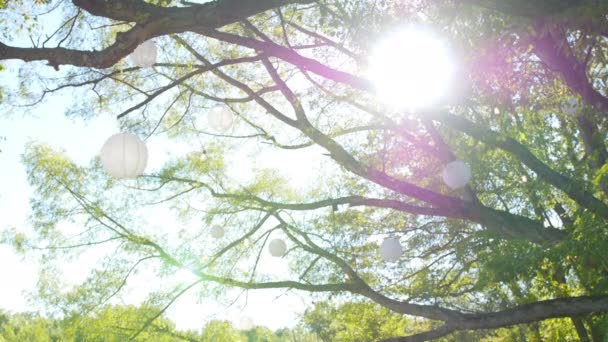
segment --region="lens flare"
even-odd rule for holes
[[[428,31],[409,29],[402,29],[391,33],[376,46],[371,56],[368,76],[372,81],[376,89],[377,96],[387,105],[401,109],[419,109],[437,104],[446,93],[452,80],[454,69],[451,56],[442,41]]]

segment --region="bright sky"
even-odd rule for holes
[[[2,170],[0,181],[0,232],[14,227],[21,231],[29,231],[28,215],[30,211],[29,199],[33,191],[27,182],[25,168],[21,161],[27,143],[31,141],[41,142],[62,150],[79,165],[87,165],[98,153],[105,140],[119,130],[113,114],[86,121],[79,119],[67,119],[64,114],[67,98],[55,95],[47,103],[34,109],[28,108],[16,109],[14,114],[0,117],[0,137],[5,137],[7,141],[0,141],[0,163]],[[284,294],[284,290],[266,290],[262,291],[251,291],[229,308],[214,301],[197,302],[193,295],[186,295],[176,302],[169,312],[169,317],[182,329],[199,329],[210,319],[230,319],[236,324],[244,317],[251,317],[256,325],[265,325],[272,329],[293,325],[299,313],[304,310],[306,301],[302,294],[292,293]],[[34,290],[37,278],[37,265],[33,260],[16,255],[10,247],[0,246],[0,272],[6,276],[0,296],[0,308],[16,312],[32,310],[26,299],[28,292]],[[311,166],[320,163],[320,150],[307,149],[299,151],[265,153],[254,161],[240,157],[232,158],[242,175],[251,175],[253,168],[275,168],[291,180],[292,186],[301,187],[314,182]],[[183,152],[183,147],[162,139],[150,138],[147,143],[149,150],[148,173],[159,168],[169,159],[170,154]],[[144,294],[154,286],[155,278],[144,272],[133,280],[127,292],[126,303],[137,303],[146,298]],[[81,271],[86,270],[95,263],[96,255],[84,253],[77,263],[65,264],[63,268],[69,282],[79,282],[86,274]],[[7,70],[0,73],[0,82],[4,87],[13,84],[18,70],[18,61],[5,64]],[[262,260],[266,267],[281,272],[287,272],[287,261],[269,257]],[[186,281],[192,277],[187,271],[179,272],[178,279]],[[240,290],[228,293],[229,299],[235,299]],[[176,222],[167,222],[164,227],[176,227]],[[244,157],[247,153],[234,153]]]

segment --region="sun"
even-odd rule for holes
[[[442,40],[430,32],[422,29],[403,28],[390,33],[375,46],[370,57],[370,66],[368,72],[368,76],[373,83],[378,97],[389,106],[401,109],[419,109],[435,105],[444,97],[452,81],[453,67],[452,59],[447,48]]]

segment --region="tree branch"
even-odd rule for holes
[[[444,336],[454,331],[463,330],[471,330],[501,328],[524,323],[530,323],[551,318],[558,318],[576,316],[582,316],[599,313],[604,313],[608,312],[608,295],[601,295],[599,296],[587,296],[563,298],[541,301],[519,306],[512,309],[497,312],[473,314],[462,314],[462,319],[458,320],[448,320],[445,325],[437,329],[410,336],[393,338],[384,340],[383,342],[415,342],[426,341]]]
[[[572,179],[565,176],[554,170],[534,156],[527,148],[512,138],[495,132],[480,126],[463,117],[447,113],[431,113],[432,118],[445,124],[454,129],[461,131],[482,142],[488,145],[502,149],[514,155],[524,164],[532,170],[537,173],[540,178],[552,185],[561,190],[580,205],[605,218],[608,218],[608,206],[595,197]]]
[[[9,46],[0,42],[0,60],[13,59],[20,59],[26,61],[45,60],[56,69],[61,65],[66,64],[83,67],[106,68],[111,66],[130,53],[145,40],[164,35],[193,31],[196,27],[208,29],[217,28],[240,21],[248,17],[282,5],[298,3],[309,3],[313,0],[261,0],[244,2],[235,0],[223,0],[190,7],[165,7],[155,6],[140,0],[125,1],[117,0],[73,0],[74,5],[81,8],[94,15],[108,18],[118,21],[132,22],[136,23],[131,29],[117,34],[113,43],[99,51],[84,51],[58,47],[52,48],[26,48]]]

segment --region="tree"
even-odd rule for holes
[[[143,305],[138,307],[134,306],[106,306],[94,313],[83,316],[73,316],[63,322],[65,335],[70,336],[69,340],[78,341],[101,341],[105,342],[114,341],[124,341],[129,339],[136,331],[140,334],[133,340],[140,341],[154,341],[165,342],[188,341],[200,341],[198,334],[177,331],[173,323],[163,316],[157,317],[158,308]],[[152,317],[156,317],[153,322],[146,324]],[[139,331],[143,326],[147,326],[146,331]]]
[[[0,313],[0,341],[5,342],[32,341],[48,342],[55,341],[61,341],[63,336],[57,323],[36,315],[28,314],[22,314],[10,315],[6,313]]]
[[[346,303],[335,307],[331,303],[323,302],[315,304],[314,308],[306,312],[304,316],[304,321],[311,331],[321,338],[322,341],[375,341],[399,335],[406,329],[410,330],[414,322],[408,320],[402,316],[391,312],[387,309],[372,303]]]
[[[32,314],[16,314],[0,313],[0,341],[7,342],[33,341],[38,342],[48,341],[58,342],[101,341],[105,342],[114,341],[125,341],[136,331],[140,330],[146,320],[157,314],[158,309],[144,305],[138,307],[134,306],[125,306],[110,305],[100,308],[99,312],[56,320],[45,318]],[[282,329],[275,334],[266,328],[256,327],[247,331],[240,331],[234,328],[230,322],[214,320],[207,323],[201,333],[180,331],[165,316],[161,315],[134,339],[138,341],[148,341],[171,342],[187,341],[196,342],[234,342],[257,341],[264,342],[303,341],[313,341],[307,333],[297,329]]]
[[[231,286],[245,289],[286,288],[312,292],[340,293],[369,299],[393,312],[429,319],[433,329],[385,339],[389,341],[425,341],[463,330],[493,329],[523,324],[538,328],[553,321],[573,328],[580,340],[605,340],[608,305],[607,220],[606,81],[606,4],[589,1],[429,1],[414,2],[281,0],[192,2],[75,0],[56,4],[67,20],[42,43],[27,48],[0,42],[0,60],[45,61],[56,73],[37,65],[24,71],[24,96],[39,105],[46,97],[68,89],[78,95],[72,116],[111,112],[130,131],[188,141],[205,141],[205,148],[175,159],[159,172],[141,177],[135,185],[108,180],[97,163],[83,169],[47,146],[32,145],[24,158],[32,185],[37,189],[33,217],[37,235],[15,240],[21,249],[44,246],[43,259],[50,268],[63,256],[83,248],[114,247],[103,263],[77,291],[66,296],[43,280],[42,298],[67,311],[87,310],[118,294],[135,268],[156,265],[160,276],[182,269],[192,269],[198,280],[157,294],[153,301],[165,310],[184,292],[195,289],[210,295]],[[438,30],[461,51],[462,84],[469,84],[465,95],[438,109],[407,113],[382,106],[375,97],[373,86],[363,75],[371,41],[389,28],[404,22],[422,24]],[[251,141],[264,148],[294,150],[315,146],[324,150],[332,166],[315,188],[297,192],[272,171],[261,171],[250,183],[233,185],[226,166],[231,145]],[[206,254],[200,229],[173,236],[149,229],[137,210],[147,203],[170,203],[185,223],[197,220],[243,228],[228,235],[229,241]],[[293,273],[280,279],[259,273],[257,263],[271,233],[282,233],[293,247],[288,254]],[[216,134],[198,128],[201,112],[220,103],[229,106],[240,121],[233,134]],[[473,171],[474,179],[464,190],[449,190],[440,180],[441,167],[456,159],[467,160]],[[155,37],[164,57],[150,69],[130,67],[120,61],[141,43]],[[378,258],[374,238],[398,234],[407,253],[396,265],[387,265]],[[68,218],[83,223],[83,231],[67,245],[57,225]],[[187,202],[206,203],[202,212]]]
[[[98,312],[85,315],[74,316],[62,319],[52,319],[41,317],[39,315],[23,313],[19,314],[1,314],[0,319],[0,341],[5,342],[35,341],[40,342],[48,341],[59,342],[90,341],[124,341],[135,331],[141,328],[145,320],[159,311],[150,307],[142,306],[138,307],[132,306],[107,306],[102,308]],[[137,337],[136,341],[148,341],[152,340],[165,342],[188,341],[200,341],[200,336],[194,333],[178,331],[166,317],[159,317],[148,329]],[[228,339],[218,341],[233,341]]]
[[[242,342],[246,341],[245,337],[232,327],[231,323],[226,321],[211,321],[206,325],[202,335],[202,341],[208,342],[215,341],[235,341]]]

